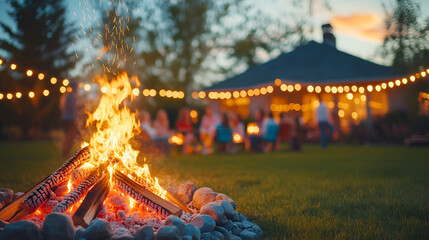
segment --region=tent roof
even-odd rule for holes
[[[341,51],[328,45],[311,41],[308,43],[300,46],[290,52],[280,54],[277,58],[256,66],[250,68],[242,73],[215,84],[204,90],[215,90],[238,89],[254,87],[273,83],[274,80],[278,78],[283,81],[300,83],[306,85],[314,84],[312,85],[340,84],[381,81],[401,77],[401,73],[392,68],[374,63]]]

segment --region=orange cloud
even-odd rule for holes
[[[383,41],[385,33],[383,19],[379,15],[372,13],[368,14],[354,14],[347,16],[333,16],[331,20],[331,24],[337,32],[347,35],[359,38],[366,40],[377,42],[379,43]]]

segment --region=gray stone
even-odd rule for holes
[[[199,240],[201,237],[201,233],[199,228],[192,224],[187,224],[184,229],[184,234],[192,237],[192,240]]]
[[[230,238],[230,240],[241,240],[241,238],[239,236],[232,234]]]
[[[245,229],[252,228],[252,227],[254,224],[246,220],[242,222],[243,229]]]
[[[6,226],[5,226],[4,230],[0,232],[0,239],[15,240],[41,240],[43,239],[42,234],[39,227],[33,222],[28,220],[24,220],[20,221],[11,223]]]
[[[153,231],[152,227],[149,226],[145,226],[141,228],[136,232],[136,240],[155,240],[154,232]]]
[[[233,216],[232,220],[236,222],[239,221],[240,221],[239,214],[239,213],[235,211],[233,215]]]
[[[229,202],[225,200],[217,200],[211,203],[221,206],[224,210],[224,213],[227,218],[229,219],[233,219],[234,215],[234,209],[230,203],[231,202]]]
[[[226,224],[222,226],[225,228],[230,231],[234,228],[232,227],[236,227],[235,226],[231,220],[228,220]]]
[[[98,218],[95,218],[89,225],[86,229],[83,237],[87,240],[101,240],[112,237],[112,230],[110,225],[106,220]]]
[[[241,239],[244,240],[257,240],[258,238],[257,234],[253,232],[247,230],[243,230],[240,234]]]
[[[6,188],[0,188],[0,201],[4,202],[4,203],[8,204],[13,200],[13,196],[14,194],[12,189]]]
[[[0,219],[0,228],[4,228],[7,227],[5,226],[9,224],[9,223]]]
[[[211,234],[215,236],[219,239],[221,240],[225,240],[225,239],[224,235],[220,232],[216,231],[212,231]]]
[[[217,194],[215,201],[216,200],[225,200],[229,202],[232,206],[235,211],[236,209],[236,205],[235,201],[234,201],[228,196],[222,193],[221,193]]]
[[[229,240],[230,238],[230,233],[226,228],[218,226],[216,226],[215,229],[215,231],[217,231],[223,234],[225,240]]]
[[[201,233],[205,233],[208,232],[213,231],[216,225],[216,223],[214,219],[210,216],[209,215],[197,214],[192,219],[190,223],[194,225],[199,229]]]
[[[180,236],[179,231],[177,227],[173,225],[169,225],[171,226],[161,226],[158,230],[155,236],[156,240],[180,240]]]
[[[181,240],[193,240],[193,237],[189,235],[186,235],[182,236]]]
[[[201,240],[211,240],[214,238],[212,237],[213,235],[208,232],[204,233],[202,233],[201,236]]]
[[[240,214],[239,215],[239,221],[243,221],[247,219],[244,215]]]
[[[217,225],[222,225],[226,224],[227,220],[226,216],[225,216],[223,207],[212,203],[208,203],[201,207],[200,214],[203,214],[211,216],[215,221],[216,221]]]
[[[194,207],[199,209],[204,205],[210,202],[215,201],[217,194],[212,189],[207,187],[203,187],[195,191],[194,195],[193,196],[192,204]]]
[[[118,228],[114,233],[112,238],[110,239],[113,240],[133,240],[135,239],[132,235],[127,229],[123,228]]]
[[[164,225],[168,226],[169,225],[173,225],[177,227],[180,235],[183,235],[185,226],[185,222],[176,216],[172,215],[171,215],[166,218]]]
[[[79,240],[84,239],[83,237],[85,233],[85,229],[79,226],[76,228],[75,235],[75,240]]]
[[[232,233],[238,236],[239,236],[242,230],[243,229],[239,228],[235,223],[234,226],[232,230],[231,231]]]
[[[186,184],[181,184],[178,189],[177,193],[178,201],[179,199],[182,203],[187,204],[191,202],[194,194],[197,189],[196,185],[195,184],[185,183]]]
[[[254,224],[252,227],[253,232],[255,232],[258,236],[258,237],[262,238],[263,236],[263,231],[258,225]]]
[[[240,229],[244,229],[243,226],[242,222],[235,222],[234,224]]]
[[[43,224],[43,235],[46,240],[73,240],[75,237],[75,230],[74,225],[70,216],[66,214],[60,213],[51,213],[47,215]]]

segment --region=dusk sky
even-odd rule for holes
[[[323,5],[324,0],[314,0],[313,16],[308,19],[316,29],[310,38],[320,42],[322,39],[322,34],[319,25],[329,22],[333,25],[335,34],[337,38],[337,47],[341,50],[363,58],[368,59],[381,64],[389,64],[389,62],[376,56],[375,52],[382,42],[383,36],[384,20],[384,13],[382,3],[392,4],[394,0],[361,0],[357,1],[353,0],[327,0],[332,9],[328,11]],[[281,17],[285,14],[298,11],[293,7],[292,0],[249,0],[249,2],[266,12],[275,16]],[[69,18],[79,24],[81,20],[81,15],[74,16],[73,12],[79,12],[79,0],[67,0]],[[12,22],[7,15],[8,8],[7,0],[0,0],[0,21],[12,24]],[[429,9],[429,1],[420,0],[422,19],[428,15]],[[0,31],[0,38],[5,37],[4,33]]]

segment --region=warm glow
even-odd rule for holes
[[[268,86],[267,88],[267,92],[270,93],[274,92],[273,91],[273,87],[272,86]]]
[[[134,88],[132,91],[132,93],[134,96],[138,96],[140,94],[140,90],[138,88]]]
[[[407,84],[408,80],[405,78],[403,78],[402,81],[403,84]]]
[[[275,83],[276,86],[280,86],[282,83],[281,79],[275,79],[274,83]]]
[[[294,86],[296,91],[300,91],[301,89],[301,85],[299,84],[295,84],[295,86]]]
[[[45,77],[43,73],[39,73],[38,75],[38,79],[41,80],[45,79],[43,78]]]
[[[311,93],[312,92],[314,91],[314,87],[310,85],[307,87],[307,91]]]
[[[16,64],[11,64],[10,66],[11,70],[15,70],[17,68]]]
[[[360,93],[364,93],[365,90],[364,87],[359,87],[359,91]]]
[[[425,77],[426,76],[426,72],[422,71],[421,74],[422,77]]]
[[[376,85],[375,89],[377,90],[375,91],[379,91],[377,92],[381,91],[381,86],[380,85]]]
[[[287,89],[289,93],[290,92],[293,92],[294,88],[294,86],[292,85],[288,85]]]
[[[397,86],[400,86],[401,82],[400,80],[396,80],[395,83]]]
[[[50,81],[52,85],[53,84],[56,84],[57,83],[57,79],[54,77],[52,77]]]
[[[352,92],[357,92],[358,89],[356,85],[353,85],[351,88]]]
[[[337,93],[337,87],[333,86],[335,87],[332,87],[331,91],[333,92],[331,93],[335,93],[333,94]]]
[[[388,85],[391,89],[392,88],[394,87],[394,83],[393,82],[389,82]]]
[[[91,86],[89,84],[85,84],[84,87],[85,92],[86,91],[90,91],[91,90]]]
[[[285,84],[281,84],[280,88],[282,91],[286,91],[287,89],[287,85]]]
[[[236,143],[241,143],[243,141],[242,136],[237,133],[234,132],[233,135],[233,142]]]
[[[144,89],[142,92],[142,94],[146,97],[148,97],[150,93],[150,90],[148,89]]]
[[[361,97],[361,101],[365,102],[366,100],[366,96],[365,95],[361,95],[360,99]]]
[[[239,98],[240,97],[240,93],[238,91],[234,91],[233,94],[234,99],[235,98]]]
[[[249,89],[247,92],[247,94],[250,98],[251,97],[255,94],[254,93],[253,89]]]
[[[13,98],[13,94],[9,93],[6,95],[7,99],[11,100]]]
[[[373,86],[372,85],[368,85],[367,88],[368,91],[371,92],[373,91]]]
[[[410,76],[410,81],[413,82],[415,81],[415,76]]]
[[[382,89],[386,89],[387,88],[387,84],[386,83],[382,83],[381,86]]]
[[[162,97],[165,97],[166,95],[166,90],[162,89],[159,91],[159,95]]]
[[[35,95],[35,93],[31,91],[30,90],[29,94],[28,94],[30,98],[33,98]]]
[[[338,92],[341,93],[343,93],[343,89],[344,90],[342,86],[339,86],[338,88]]]
[[[230,99],[232,95],[230,92],[226,92],[225,94],[225,98],[228,99]],[[253,92],[252,90],[252,94],[253,96]],[[250,89],[249,91],[251,91]]]
[[[342,118],[343,116],[344,118],[345,113],[343,109],[340,109],[338,112],[338,116]]]
[[[320,86],[316,86],[315,88],[315,92],[318,93],[319,93],[323,90],[322,89]]]
[[[69,81],[68,79],[64,79],[62,82],[62,83],[64,86],[68,86],[70,82]]]
[[[18,98],[18,99],[22,97],[22,93],[21,92],[17,92],[16,94],[16,98]]]
[[[31,70],[27,70],[26,74],[28,75],[26,76],[30,76],[29,77],[33,75],[33,71]]]
[[[206,94],[204,91],[200,91],[198,94],[198,95],[201,99],[205,98]]]
[[[330,86],[325,86],[324,90],[326,91],[324,92],[330,93],[331,89]]]
[[[149,94],[151,97],[155,97],[157,93],[155,89],[151,89],[149,92]]]
[[[49,90],[44,90],[43,93],[44,96],[48,96],[49,94]]]
[[[3,63],[3,60],[1,58],[0,60],[0,65],[4,64]]]
[[[344,92],[349,92],[350,91],[350,87],[348,86],[344,86]]]
[[[65,93],[67,89],[65,88],[67,87],[61,86],[60,88],[60,92],[63,93]]]
[[[259,128],[257,124],[253,122],[252,122],[248,124],[247,127],[247,134],[251,135],[255,135],[259,134]]]
[[[315,108],[319,107],[320,103],[318,100],[315,100],[313,103],[313,107]]]
[[[263,95],[267,93],[267,89],[264,87],[263,86],[260,90],[261,94]]]
[[[184,137],[182,133],[177,133],[177,134],[170,137],[168,141],[169,141],[170,144],[183,145],[184,141]]]
[[[358,117],[358,113],[357,112],[353,112],[352,114],[352,118],[355,119],[359,118]]]
[[[225,93],[224,92],[220,92],[219,95],[220,100],[221,99],[225,99]]]
[[[347,99],[352,100],[353,98],[353,94],[352,93],[348,93],[347,95]]]
[[[198,92],[192,92],[192,95],[191,95],[193,99],[196,99],[194,100],[198,99]]]
[[[191,110],[190,113],[190,117],[193,118],[197,118],[198,116],[198,112],[195,110]]]
[[[0,99],[1,101],[4,97],[4,95],[0,93]]]
[[[257,88],[255,89],[254,90],[254,95],[257,96],[260,94],[260,90]]]
[[[245,90],[241,90],[243,91],[240,91],[240,96],[242,97],[246,97],[247,95],[246,91]],[[266,90],[264,87],[265,91],[266,91]]]
[[[111,88],[111,93],[115,95],[116,93],[117,95],[118,89],[117,88]]]
[[[72,87],[67,87],[66,91],[67,89],[67,92],[72,92],[73,88],[72,90]]]

